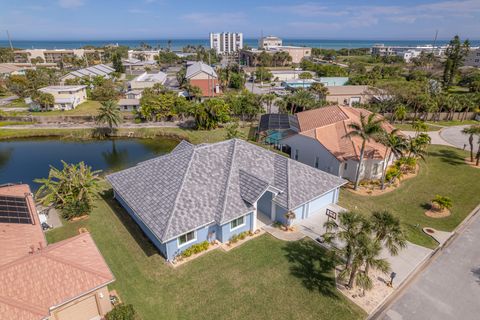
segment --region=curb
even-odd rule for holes
[[[474,216],[480,213],[480,204],[475,207],[463,221],[452,231],[452,235],[442,244],[436,248],[420,262],[401,284],[397,288],[391,295],[386,297],[367,317],[366,320],[374,319],[378,319],[386,310],[387,306],[397,298],[400,297],[403,292],[411,283],[416,277],[420,275],[420,271],[425,268],[440,254],[442,250],[450,245],[455,238],[457,238],[461,231],[465,229]]]

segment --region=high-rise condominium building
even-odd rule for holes
[[[243,49],[243,33],[225,32],[221,33],[210,33],[210,48],[215,49],[216,52],[220,54],[227,54],[239,51],[239,50]]]

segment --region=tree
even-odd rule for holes
[[[115,85],[112,80],[108,79],[99,85],[95,86],[95,88],[94,89],[90,91],[90,98],[94,100],[102,102],[105,101],[116,100],[118,95],[118,91],[116,89]]]
[[[346,137],[359,137],[362,142],[360,153],[359,163],[357,168],[354,189],[357,191],[360,180],[360,175],[363,164],[366,143],[375,138],[379,136],[383,131],[382,124],[384,120],[374,113],[372,113],[367,117],[361,112],[360,119],[360,123],[352,123],[347,126],[352,130],[346,134]]]
[[[298,108],[302,108],[303,110],[307,110],[311,109],[315,107],[315,99],[310,91],[304,90],[305,89],[294,90],[296,91],[293,94],[289,96],[287,100],[291,108],[290,111],[293,114],[297,112]]]
[[[197,100],[201,99],[201,98],[203,95],[203,93],[200,87],[191,85],[192,84],[188,84],[185,86],[185,90],[187,91],[189,97],[196,101]]]
[[[123,73],[125,72],[125,68],[122,62],[122,58],[120,54],[118,53],[116,53],[112,55],[112,61],[113,67],[117,73]]]
[[[48,177],[33,180],[41,185],[36,193],[36,197],[38,201],[45,205],[52,205],[61,209],[65,218],[70,219],[76,216],[87,214],[91,212],[93,200],[96,196],[99,189],[99,185],[100,179],[98,175],[101,171],[93,171],[91,167],[82,162],[75,164],[68,164],[62,160],[63,167],[61,170],[51,166]]]
[[[469,51],[470,44],[468,40],[465,40],[462,44],[458,35],[455,35],[453,39],[450,42],[445,52],[446,58],[444,65],[443,79],[443,83],[446,88],[449,88],[452,84],[456,75],[457,75],[459,69],[463,64],[464,59],[467,55]]]
[[[186,69],[187,68],[183,67],[177,72],[176,77],[176,78],[179,84],[180,88],[184,88],[188,83],[188,81],[186,78]]]
[[[49,110],[54,105],[55,101],[54,97],[52,94],[39,91],[35,93],[32,99],[34,101],[43,109],[45,110]]]
[[[172,91],[167,90],[162,86],[155,86],[152,88],[145,89],[140,100],[141,107],[140,114],[144,119],[151,121],[156,121],[174,116],[179,113],[176,112],[180,110],[183,116],[189,112],[188,108],[188,104],[185,98]]]
[[[405,105],[403,104],[398,104],[395,106],[395,110],[393,116],[393,121],[392,121],[394,124],[396,119],[400,120],[402,124],[403,123],[407,115],[407,109]]]
[[[319,102],[321,100],[324,100],[329,93],[328,88],[323,84],[319,82],[314,82],[310,87],[309,89],[316,94],[317,94]]]
[[[213,98],[198,104],[193,108],[192,112],[192,116],[194,116],[197,129],[205,130],[209,130],[213,129],[217,127],[219,123],[224,123],[229,120],[230,108],[228,104],[222,99],[217,98]]]
[[[418,120],[414,120],[412,123],[412,127],[415,131],[415,137],[417,137],[421,132],[425,132],[428,130],[428,126],[424,121]]]
[[[313,77],[311,73],[309,72],[303,72],[299,74],[299,79],[303,80],[312,79]]]
[[[262,81],[270,82],[273,77],[273,75],[269,70],[264,67],[257,67],[255,73],[255,77],[258,83],[259,82],[264,82]]]
[[[400,223],[400,220],[388,211],[384,210],[385,211],[377,211],[372,213],[371,220],[371,227],[375,234],[375,240],[379,242],[384,245],[389,251],[391,255],[397,255],[399,251],[407,246],[405,235]]]
[[[271,113],[272,105],[276,98],[276,95],[271,93],[268,93],[261,96],[261,101],[265,103],[267,106],[267,113]]]
[[[244,136],[243,134],[239,129],[239,124],[237,121],[226,126],[226,139],[241,138],[245,137]]]
[[[470,162],[472,162],[473,164],[474,158],[474,153],[473,149],[474,145],[473,146],[474,139],[474,135],[479,135],[480,137],[480,125],[472,125],[472,126],[464,128],[462,131],[462,133],[469,136],[468,140],[470,147]]]
[[[398,129],[394,129],[393,131],[389,133],[385,131],[380,135],[378,137],[378,141],[385,146],[386,150],[385,151],[383,169],[381,180],[381,187],[382,191],[385,187],[386,172],[388,168],[388,163],[390,162],[392,154],[398,158],[406,147],[406,143],[403,137],[398,135]]]
[[[436,195],[434,199],[432,199],[432,208],[442,211],[441,210],[449,209],[453,206],[453,202],[452,199],[446,196]]]
[[[106,314],[105,319],[108,320],[140,320],[140,318],[136,312],[131,304],[122,304],[124,303],[116,305],[111,311],[110,311]]]
[[[225,96],[225,100],[229,104],[232,114],[241,116],[242,121],[249,120],[253,120],[257,115],[263,111],[263,108],[261,102],[261,96],[250,92],[245,89],[239,93],[235,93]]]
[[[101,107],[99,109],[98,114],[96,117],[96,122],[99,124],[107,124],[110,130],[110,134],[113,134],[113,127],[117,127],[121,123],[123,119],[120,111],[116,102],[115,101],[109,100],[110,101],[105,101],[101,103]]]

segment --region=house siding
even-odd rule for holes
[[[220,226],[219,229],[221,230],[220,235],[221,235],[219,241],[222,242],[228,242],[232,236],[239,234],[246,231],[253,231],[253,212],[251,212],[244,216],[245,218],[245,222],[244,226],[238,228],[232,231],[230,229],[230,222],[228,222]]]
[[[215,224],[211,224],[194,230],[195,232],[196,240],[192,242],[185,245],[179,247],[178,242],[178,237],[173,239],[166,242],[167,253],[166,257],[169,261],[179,255],[185,250],[194,245],[206,241],[212,241],[216,239],[217,230],[217,226]],[[209,234],[215,232],[211,239],[209,238]]]
[[[267,191],[260,198],[257,203],[257,210],[260,211],[266,215],[270,218],[271,218],[272,208],[272,201],[273,195],[272,193]]]
[[[129,214],[135,222],[139,225],[141,229],[159,251],[166,257],[168,256],[167,252],[167,248],[165,244],[166,243],[161,243],[156,237],[147,227],[142,221],[133,211],[127,204],[119,194],[114,191],[114,197],[120,204]]]

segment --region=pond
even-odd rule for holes
[[[62,140],[50,138],[9,140],[0,142],[0,184],[21,182],[29,184],[35,191],[39,186],[33,182],[33,179],[47,177],[50,165],[61,167],[61,160],[70,163],[76,163],[83,161],[95,170],[100,170],[104,173],[120,170],[134,165],[142,161],[170,152],[178,144],[177,140],[162,137],[154,139],[134,139],[90,140],[83,141],[71,140]]]

